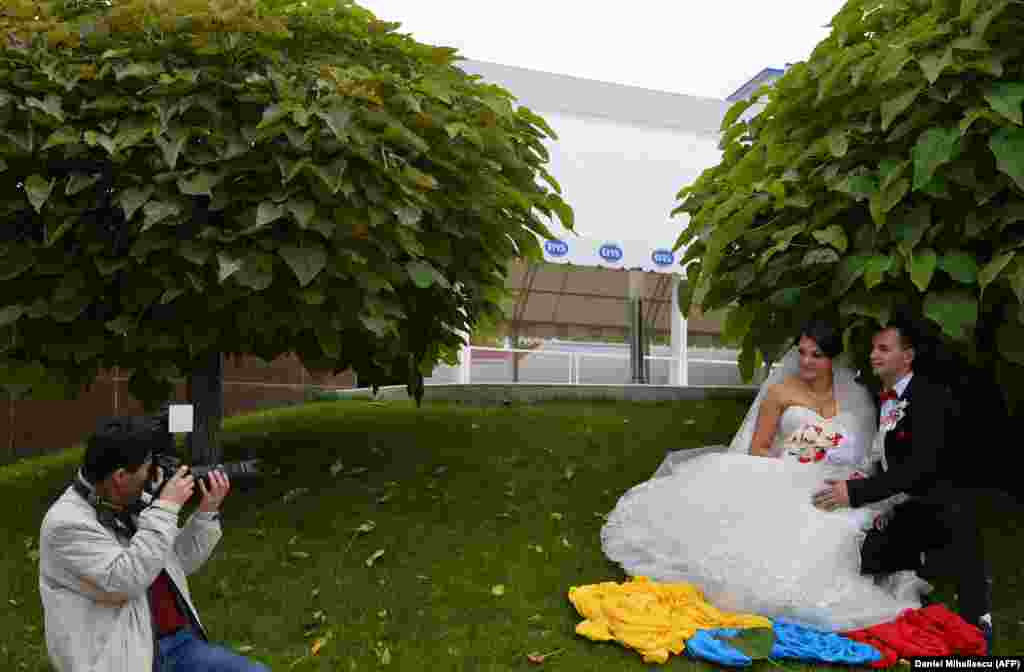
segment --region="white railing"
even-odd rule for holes
[[[498,348],[472,346],[462,351],[467,361],[456,367],[440,365],[425,382],[429,384],[460,383],[514,383],[513,358],[516,354],[522,355],[518,364],[518,382],[528,384],[629,384],[632,379],[629,354]],[[728,351],[693,348],[683,357],[645,356],[648,366],[648,383],[654,385],[744,385],[738,371],[735,351]]]

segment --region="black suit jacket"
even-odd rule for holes
[[[875,474],[867,478],[847,481],[850,505],[855,508],[882,500],[899,493],[905,493],[919,499],[941,501],[945,499],[951,486],[946,459],[947,440],[952,440],[953,398],[946,388],[915,372],[901,399],[907,402],[904,418],[885,436],[885,448],[888,470],[884,472],[879,464]]]

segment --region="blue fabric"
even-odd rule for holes
[[[794,659],[804,661],[830,663],[842,663],[854,665],[862,665],[880,660],[882,655],[871,646],[858,642],[834,633],[816,630],[780,618],[773,621],[773,628],[777,639],[771,653],[772,658]]]
[[[776,639],[770,655],[770,659],[789,659],[815,663],[840,663],[854,665],[864,665],[880,660],[882,656],[876,649],[834,633],[815,630],[783,619],[773,620],[773,629]],[[721,665],[733,667],[745,667],[753,664],[751,659],[720,638],[731,638],[737,636],[739,629],[712,629],[699,631],[686,642],[686,650],[691,656]]]
[[[686,641],[686,647],[684,651],[694,657],[725,666],[740,667],[750,666],[753,662],[750,658],[718,638],[719,636],[734,637],[739,631],[735,629],[717,629],[715,630],[698,630],[695,635]]]
[[[199,638],[189,629],[183,629],[172,635],[161,638],[159,642],[159,672],[270,672],[269,668],[262,664],[248,659],[223,647],[210,644]]]

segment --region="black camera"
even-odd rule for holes
[[[154,498],[158,498],[163,486],[184,463],[176,455],[176,446],[174,436],[169,430],[169,404],[165,403],[161,407],[160,412],[148,417],[152,431],[157,437],[153,451],[151,476],[146,488]],[[220,471],[226,475],[230,481],[246,483],[263,475],[259,468],[261,460],[253,459],[213,465],[191,465],[189,470],[196,480],[205,480],[206,486],[210,487],[209,474],[214,471]],[[162,478],[157,470],[159,467],[162,471]]]

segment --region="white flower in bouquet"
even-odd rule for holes
[[[807,423],[791,434],[784,444],[788,454],[798,456],[800,462],[815,462],[824,460],[829,450],[840,445],[843,440],[843,435],[833,423],[829,421],[822,423]]]

